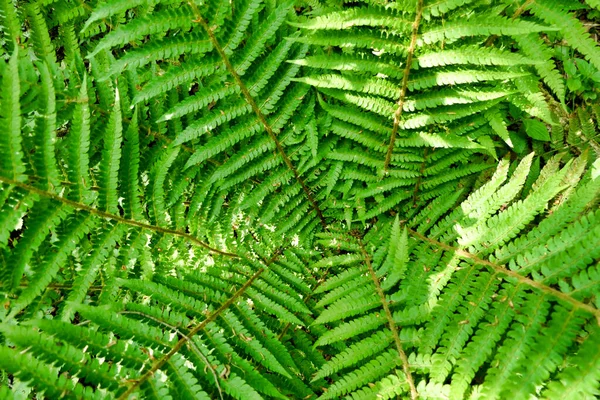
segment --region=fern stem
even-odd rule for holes
[[[384,310],[400,358],[402,362],[402,366],[411,394],[411,399],[416,400],[419,396],[414,383],[409,364],[408,359],[402,345],[396,324],[391,313],[384,291],[381,287],[380,282],[372,266],[369,254],[365,250],[362,240],[358,237],[358,243],[370,275],[372,279]]]
[[[394,113],[393,118],[393,127],[384,163],[384,173],[388,170],[391,160],[396,137],[399,129],[400,119],[402,115],[408,87],[408,81],[412,64],[414,53],[416,49],[416,43],[424,5],[424,0],[417,0],[416,16],[412,26],[411,40],[409,47],[402,82],[401,90],[399,99],[397,103],[398,107]]]
[[[138,315],[150,319],[155,322],[159,324],[163,325],[174,331],[183,339],[187,340],[186,344],[205,364],[205,365],[211,372],[215,381],[215,384],[219,393],[221,400],[223,400],[222,390],[220,386],[218,376],[214,368],[209,361],[200,350],[197,345],[192,342],[190,337],[184,333],[175,326],[168,323],[152,316],[141,312],[133,311],[121,311],[120,314],[129,314]]]
[[[275,144],[278,151],[284,162],[293,174],[295,179],[300,185],[312,207],[315,211],[324,229],[328,227],[321,210],[306,184],[300,176],[298,171],[294,166],[291,161],[270,125],[251,94],[231,63],[208,24],[201,14],[197,6],[191,1],[188,2],[196,17],[196,22],[200,24],[207,33],[211,42],[223,61],[228,71],[233,77],[240,89],[245,99],[251,107],[268,134]]]
[[[155,362],[148,371],[132,384],[118,399],[121,400],[126,400],[141,384],[147,380],[172,357],[179,352],[184,345],[196,334],[206,327],[207,324],[214,321],[219,315],[233,304],[252,284],[260,275],[264,272],[265,268],[260,268],[247,282],[216,310],[204,320],[193,328],[188,334],[180,339],[167,354]]]
[[[196,245],[206,248],[211,252],[217,254],[230,257],[239,258],[238,254],[228,252],[211,247],[210,245],[187,233],[181,231],[148,224],[134,220],[124,218],[117,215],[102,211],[87,205],[70,200],[60,196],[32,186],[1,176],[0,177],[0,182],[10,185],[16,186],[27,191],[62,203],[77,210],[85,211],[93,215],[115,221],[115,222],[165,234],[168,234],[184,238]]]
[[[512,17],[512,19],[516,19],[518,17],[525,11],[528,6],[534,2],[534,0],[528,0],[518,8],[515,12]]]
[[[235,293],[216,310],[212,313],[204,320],[193,328],[188,334],[180,339],[167,354],[155,362],[148,371],[132,384],[118,399],[121,400],[126,400],[141,384],[147,380],[172,357],[181,350],[181,349],[192,337],[205,328],[207,324],[214,321],[219,315],[233,304],[253,283],[265,270],[272,263],[279,257],[281,250],[278,250],[269,260],[265,262],[265,267],[258,269]]]
[[[499,273],[515,279],[519,282],[539,290],[567,303],[569,303],[574,307],[585,311],[593,315],[596,319],[600,327],[600,310],[590,305],[577,300],[562,292],[553,288],[519,274],[502,266],[481,258],[464,250],[453,247],[449,245],[427,237],[409,228],[408,231],[411,235],[420,240],[431,244],[435,246],[454,253],[458,256],[470,260],[476,264],[484,265]]]

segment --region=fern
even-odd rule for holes
[[[76,2],[72,0],[0,1],[0,154],[0,398],[377,399],[552,398],[585,399],[599,396],[600,247],[598,106],[592,102],[598,87],[573,88],[574,71],[564,61],[578,59],[576,71],[593,83],[600,67],[596,25],[598,2],[440,0],[335,2],[327,0],[280,2],[256,0],[156,0]]]

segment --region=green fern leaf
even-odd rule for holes
[[[75,109],[73,119],[73,125],[68,137],[69,143],[68,172],[70,181],[74,186],[70,194],[74,200],[84,203],[88,203],[89,195],[87,191],[91,184],[91,180],[89,176],[89,159],[90,137],[90,113],[88,101],[87,84],[87,79],[84,77]]]
[[[119,163],[121,158],[122,130],[121,114],[119,93],[117,90],[115,98],[115,104],[105,131],[104,140],[104,147],[102,155],[102,161],[100,165],[100,186],[99,207],[111,213],[115,213],[117,206],[118,194],[117,190]]]
[[[441,27],[424,30],[419,41],[427,45],[445,40],[452,40],[467,36],[496,35],[517,35],[535,32],[550,31],[557,30],[557,28],[547,27],[526,21],[515,20],[511,20],[492,15],[483,15],[477,17],[476,21],[449,21]]]
[[[149,17],[137,19],[126,25],[110,33],[101,40],[95,48],[87,57],[91,58],[103,51],[117,46],[121,46],[144,36],[164,32],[170,29],[181,29],[186,30],[191,28],[194,20],[194,14],[190,8],[187,7],[174,10],[166,10],[152,14],[152,18]]]
[[[12,180],[21,182],[25,181],[25,167],[23,163],[23,150],[21,144],[21,125],[20,94],[20,81],[18,67],[18,51],[16,48],[3,72],[2,83],[0,115],[0,129],[4,132],[1,136],[0,141],[0,152],[6,156],[2,159],[1,171],[4,176]]]

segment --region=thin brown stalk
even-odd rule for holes
[[[214,321],[219,315],[233,304],[252,284],[264,271],[264,268],[260,268],[252,277],[225,302],[216,310],[200,323],[195,326],[188,334],[180,339],[167,354],[159,359],[138,379],[117,399],[122,400],[126,400],[140,385],[151,377],[166,363],[176,354],[180,351],[183,346],[187,344],[190,339],[206,327],[209,323]]]
[[[217,254],[230,257],[239,258],[239,255],[214,248],[190,234],[177,230],[162,227],[124,218],[117,215],[99,210],[87,205],[73,201],[53,193],[48,192],[33,186],[4,177],[0,175],[0,182],[18,187],[31,193],[59,202],[77,210],[85,211],[93,215],[115,221],[115,222],[148,230],[155,232],[181,237],[188,240],[195,245],[203,247],[207,249],[211,252]]]
[[[410,389],[411,399],[414,400],[419,397],[412,375],[410,371],[410,366],[406,354],[403,349],[398,330],[383,290],[381,287],[380,282],[372,266],[369,254],[366,251],[361,240],[359,238],[358,243],[359,243],[361,252],[363,256],[370,275],[376,288],[376,290],[382,304],[388,323],[390,329],[400,358],[402,362],[402,366],[405,377]]]
[[[268,261],[263,259],[265,267],[258,269],[235,293],[216,310],[210,314],[207,318],[190,330],[187,335],[181,338],[167,354],[155,362],[148,371],[133,383],[118,399],[125,400],[144,382],[152,376],[174,355],[180,351],[182,347],[188,343],[191,339],[195,335],[205,328],[207,324],[214,321],[218,316],[232,305],[253,283],[265,270],[269,266],[278,258],[283,250],[279,248]]]
[[[403,76],[401,90],[399,99],[397,103],[398,106],[393,116],[393,127],[384,163],[384,173],[388,170],[391,160],[397,134],[399,129],[400,121],[402,115],[406,97],[410,72],[413,58],[416,47],[417,38],[423,10],[423,0],[417,0],[416,14],[415,19],[412,25],[411,41],[410,42]]]
[[[427,237],[418,232],[409,229],[408,231],[411,235],[420,240],[431,244],[436,247],[452,252],[462,258],[470,260],[476,264],[487,266],[502,275],[505,275],[516,280],[521,283],[537,289],[573,306],[574,307],[585,311],[596,317],[598,325],[600,326],[600,310],[590,305],[577,300],[558,290],[526,277],[508,269],[503,265],[496,264],[487,260],[481,258],[464,250],[453,247],[449,245]]]
[[[252,109],[270,137],[276,145],[277,150],[288,168],[293,174],[295,179],[300,185],[312,207],[316,213],[323,227],[326,228],[327,224],[321,210],[306,184],[300,176],[298,171],[294,166],[277,137],[273,129],[260,109],[255,100],[228,58],[213,32],[213,30],[208,24],[201,14],[197,6],[190,0],[189,4],[193,11],[196,18],[195,22],[199,23],[207,33],[213,46],[222,59],[226,68],[240,88],[243,96]]]

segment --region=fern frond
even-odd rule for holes
[[[542,2],[533,2],[527,6],[534,14],[545,21],[545,22],[557,27],[569,44],[580,52],[598,69],[600,69],[600,49],[595,41],[590,38],[581,22],[563,10],[560,4],[554,0]]]
[[[0,129],[4,132],[0,141],[0,151],[7,157],[3,157],[2,166],[2,174],[11,179],[21,182],[25,181],[25,167],[23,163],[23,154],[21,134],[20,88],[20,82],[18,66],[18,51],[16,47],[13,53],[3,71],[2,84],[3,89],[2,92],[0,112]]]
[[[126,44],[144,36],[163,32],[174,29],[188,30],[193,26],[194,14],[190,8],[185,7],[178,9],[169,9],[157,12],[152,14],[152,18],[149,17],[137,19],[130,23],[116,30],[111,32],[102,39],[87,57],[89,58],[93,57],[102,51]]]
[[[55,92],[49,69],[46,64],[40,64],[38,67],[41,77],[42,91],[39,111],[40,115],[36,120],[36,141],[43,144],[40,149],[36,149],[36,158],[34,162],[37,177],[46,177],[46,182],[40,186],[45,189],[56,189],[59,185],[59,175],[56,163],[55,145],[56,141],[56,115]]]
[[[590,327],[589,332],[578,354],[572,357],[568,363],[569,367],[565,368],[559,375],[558,380],[549,384],[547,389],[544,391],[545,395],[550,397],[557,396],[565,399],[598,395],[598,380],[594,377],[597,373],[597,354],[593,349],[597,347],[598,331],[597,327]],[[575,370],[579,372],[574,375]]]
[[[416,0],[403,2],[310,0],[277,2],[270,0],[154,0],[79,2],[72,0],[44,0],[24,3],[0,0],[0,156],[0,397],[263,399],[311,398],[336,399],[590,398],[598,395],[600,296],[600,235],[597,88],[600,67],[594,35],[597,1]]]
[[[84,388],[84,386],[78,383],[74,383],[64,375],[58,375],[58,369],[39,361],[30,354],[22,354],[16,353],[7,347],[0,347],[1,362],[3,370],[9,371],[19,376],[22,381],[34,381],[37,388],[42,392],[49,396],[78,398],[87,399],[98,399],[102,397],[102,393],[95,392],[90,388]]]
[[[384,353],[360,367],[357,371],[346,376],[345,379],[341,380],[330,386],[327,392],[318,398],[323,399],[339,398],[339,396],[349,393],[355,389],[374,381],[381,377],[397,365],[398,361],[397,354],[393,349]]]
[[[392,342],[391,332],[387,330],[382,330],[354,344],[344,351],[326,363],[318,372],[312,380],[315,381],[324,377],[329,376],[338,371],[358,363],[362,360],[370,357],[375,354],[377,354],[388,347]]]
[[[99,207],[104,210],[110,213],[114,213],[117,208],[117,193],[118,171],[121,155],[122,133],[121,114],[119,93],[117,89],[113,110],[107,124],[104,139],[104,147],[102,155],[102,160],[99,173],[100,183]]]
[[[517,36],[515,38],[520,47],[526,55],[540,61],[534,65],[536,69],[544,81],[552,90],[557,96],[560,101],[564,103],[565,93],[565,85],[564,80],[560,72],[556,69],[556,65],[552,58],[553,55],[550,48],[546,45],[534,34]]]
[[[19,313],[33,302],[47,287],[56,276],[69,255],[75,250],[82,237],[88,233],[98,223],[88,215],[83,214],[79,214],[66,221],[63,225],[62,229],[64,233],[60,240],[56,244],[55,251],[45,259],[43,264],[33,277],[30,283],[23,291],[15,302],[11,304],[10,312],[6,318],[8,320],[12,319]]]
[[[80,90],[78,100],[75,107],[73,118],[72,127],[67,140],[69,141],[68,150],[68,174],[70,182],[75,186],[69,193],[71,199],[84,203],[89,203],[89,194],[88,190],[92,183],[89,174],[89,159],[90,137],[91,132],[90,125],[90,111],[88,102],[87,83],[87,79],[84,77]]]
[[[442,27],[424,30],[420,39],[424,44],[430,44],[446,40],[453,40],[468,36],[506,35],[511,36],[544,31],[552,31],[557,29],[550,26],[544,26],[529,21],[511,20],[501,17],[493,15],[483,15],[478,17],[473,21],[449,21]]]

